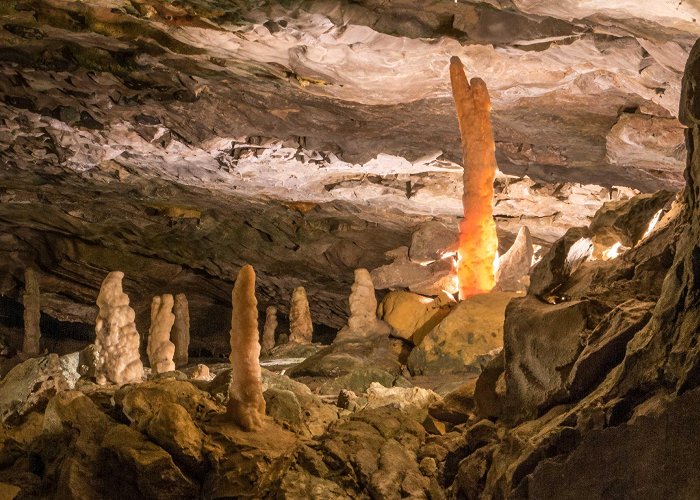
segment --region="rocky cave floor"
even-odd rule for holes
[[[691,1],[601,2],[521,0],[390,2],[367,0],[294,1],[11,0],[0,6],[0,498],[118,499],[161,498],[700,499],[700,233],[700,8]],[[490,89],[499,171],[495,184],[494,213],[503,263],[526,259],[526,270],[499,289],[458,302],[442,291],[453,285],[452,262],[462,187],[458,128],[448,87],[447,64],[453,54],[464,59],[469,74],[483,77]],[[141,384],[97,385],[94,375],[95,298],[106,273],[121,269],[139,332],[148,332],[151,298],[166,291],[186,293],[191,313],[190,363],[166,374],[147,372]],[[232,279],[246,262],[256,268],[260,318],[269,305],[279,308],[279,334],[288,335],[291,290],[305,285],[314,322],[314,344],[283,341],[260,357],[266,413],[262,430],[245,432],[227,417]],[[344,336],[353,269],[368,268],[377,293],[379,330]],[[40,285],[42,356],[21,355],[24,273],[35,266]]]
[[[666,272],[678,258],[680,236],[687,228],[684,203],[675,203],[654,230],[617,258],[606,260],[580,259],[573,263],[571,248],[589,237],[589,258],[597,235],[621,237],[644,228],[657,207],[639,202],[651,198],[645,195],[602,207],[589,227],[571,228],[530,271],[529,293],[492,292],[456,303],[420,309],[416,293],[392,292],[380,303],[380,314],[392,327],[391,335],[368,332],[359,336],[339,336],[330,345],[281,343],[262,359],[264,395],[267,415],[262,429],[245,433],[225,415],[232,368],[215,360],[192,359],[187,367],[121,386],[94,384],[92,347],[61,356],[52,353],[23,361],[17,356],[4,360],[6,375],[0,381],[0,490],[5,498],[224,498],[660,498],[692,498],[700,489],[695,471],[700,463],[700,445],[693,424],[700,416],[700,393],[694,368],[681,370],[676,389],[651,384],[638,358],[653,337],[659,312],[670,300]],[[407,337],[400,332],[407,317],[420,326],[439,315],[429,331]],[[689,349],[696,352],[697,330],[686,332]],[[209,376],[196,375],[198,362],[207,362]],[[660,352],[672,359],[679,352],[662,347]],[[385,311],[393,303],[395,315]]]

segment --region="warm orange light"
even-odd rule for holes
[[[487,88],[483,80],[474,77],[469,83],[460,60],[456,55],[450,62],[450,76],[461,136],[464,160],[463,191],[462,198],[464,217],[459,227],[460,231],[456,271],[459,283],[459,298],[463,299],[473,295],[488,292],[495,286],[494,269],[497,256],[498,243],[495,223],[493,219],[493,184],[496,173],[495,145],[490,119],[490,100]]]

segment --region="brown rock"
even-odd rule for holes
[[[478,373],[483,365],[490,359],[490,352],[503,346],[503,322],[507,304],[516,295],[500,291],[471,297],[459,303],[423,340],[409,355],[407,365],[412,374],[434,374],[471,372]]]
[[[378,317],[388,323],[393,329],[391,335],[411,341],[417,346],[427,334],[443,319],[447,316],[455,302],[444,293],[434,299],[409,292],[401,291],[392,291],[385,296],[378,308]]]
[[[509,416],[532,416],[566,397],[566,380],[568,372],[582,350],[581,339],[589,328],[589,322],[595,319],[596,307],[592,302],[585,300],[566,302],[556,305],[546,304],[531,296],[512,300],[506,311],[506,319],[504,329],[504,344],[506,395],[505,404]]]

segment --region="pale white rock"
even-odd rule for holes
[[[147,352],[151,369],[156,374],[163,373],[175,370],[175,365],[173,358],[175,351],[175,345],[170,340],[171,330],[175,320],[175,316],[172,311],[174,304],[174,297],[170,294],[165,294],[161,296],[154,296],[152,300],[151,309],[151,322],[148,339]]]
[[[377,335],[388,335],[392,328],[386,323],[378,319],[377,314],[377,301],[374,287],[371,276],[368,270],[363,268],[359,268],[354,271],[355,279],[351,289],[349,300],[350,317],[349,315],[347,326],[340,330],[335,340],[340,340],[350,337],[365,337]]]
[[[208,381],[212,379],[209,368],[206,364],[197,364],[191,376],[191,378],[195,380],[199,380]]]
[[[367,403],[366,408],[376,408],[391,405],[403,411],[409,408],[426,408],[432,404],[442,400],[441,396],[431,390],[418,387],[405,388],[401,387],[397,387],[387,388],[377,382],[372,382],[367,391]]]
[[[103,282],[96,302],[99,310],[96,322],[95,358],[96,362],[95,371],[97,383],[101,385],[108,383],[121,384],[141,381],[144,373],[139,353],[140,337],[135,325],[135,312],[129,305],[129,298],[122,289],[123,272],[115,271],[108,274]]]

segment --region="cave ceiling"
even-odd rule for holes
[[[0,281],[0,293],[18,296],[23,266],[33,263],[41,269],[46,312],[68,321],[89,321],[97,288],[105,273],[118,267],[127,273],[126,285],[140,315],[146,315],[149,295],[172,287],[188,291],[203,317],[227,304],[234,272],[247,261],[258,268],[262,304],[285,302],[290,289],[303,283],[309,289],[312,311],[319,322],[340,327],[354,267],[375,268],[388,262],[383,253],[408,243],[412,231],[423,221],[438,220],[454,225],[461,211],[461,149],[448,78],[449,56],[460,56],[469,75],[484,78],[491,92],[499,175],[495,214],[504,242],[526,223],[540,244],[549,244],[570,226],[585,224],[602,202],[626,192],[681,188],[685,161],[683,129],[677,119],[682,71],[691,46],[700,33],[700,1],[655,0],[643,2],[623,0],[360,1],[88,0],[11,0],[0,4]]]

